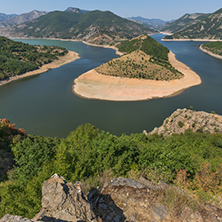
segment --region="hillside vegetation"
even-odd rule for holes
[[[52,138],[22,134],[24,136],[19,135],[9,140],[7,146],[14,157],[15,162],[14,167],[8,174],[8,179],[0,184],[0,218],[7,213],[15,215],[15,214],[31,218],[41,209],[41,191],[42,183],[49,178],[55,173],[62,175],[69,181],[82,181],[86,192],[91,187],[102,186],[108,179],[120,176],[127,177],[135,177],[141,175],[149,180],[157,182],[161,180],[172,185],[175,184],[187,189],[195,195],[199,201],[218,201],[216,205],[220,207],[222,170],[222,133],[209,134],[203,133],[195,133],[188,131],[181,135],[174,134],[165,138],[160,135],[133,134],[129,136],[125,135],[118,137],[107,132],[101,131],[89,124],[79,127],[74,131],[65,139]],[[4,124],[0,123],[0,133],[5,128]],[[1,140],[4,141],[8,139],[1,133]]]
[[[0,80],[17,75],[30,71],[37,69],[43,65],[51,62],[58,59],[58,56],[63,56],[69,52],[64,48],[59,47],[55,46],[34,46],[11,40],[4,37],[0,37]]]
[[[222,57],[222,42],[209,42],[202,45],[202,47],[208,51],[209,51],[217,55],[221,55]]]
[[[181,31],[179,31],[170,36],[166,36],[165,39],[222,39],[222,25],[221,27],[222,21],[222,9],[219,10],[209,15],[196,24],[190,26],[186,28]]]
[[[196,13],[190,14],[187,13],[178,19],[172,22],[167,23],[160,27],[160,31],[165,32],[175,33],[176,32],[181,31],[190,26],[196,24],[208,16],[209,14],[200,13]]]
[[[101,74],[107,75],[124,77],[133,78],[139,78],[155,80],[169,80],[182,78],[183,74],[176,70],[172,67],[168,60],[168,56],[169,50],[165,47],[152,38],[146,35],[143,35],[138,37],[131,40],[124,41],[116,45],[120,51],[128,54],[118,58],[110,61],[96,68],[96,71]]]
[[[155,31],[141,24],[124,19],[116,15],[109,11],[101,11],[97,10],[95,11],[91,11],[84,13],[77,13],[70,11],[60,12],[62,11],[57,11],[51,12],[31,22],[26,23],[9,30],[11,36],[22,36],[40,38],[53,38],[72,39],[83,40],[99,44],[112,44],[113,42],[134,37],[144,33],[151,33]]]

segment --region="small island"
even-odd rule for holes
[[[203,44],[199,47],[202,51],[212,56],[217,58],[222,59],[222,42],[220,41],[216,42],[210,42]]]
[[[78,58],[79,58],[77,53],[69,51],[64,48],[56,46],[47,46],[31,45],[11,40],[4,37],[0,37],[0,85],[3,85],[12,81],[29,76],[39,74],[48,71],[49,69],[56,68],[60,66],[73,61]]]
[[[114,59],[98,67],[83,74],[76,79],[74,81],[73,91],[78,95],[85,98],[115,101],[130,101],[145,100],[170,96],[177,94],[183,90],[201,83],[200,77],[188,67],[176,59],[174,54],[165,47],[149,36],[143,35],[130,40],[124,41],[116,45],[118,51],[124,53],[124,55],[116,59]]]

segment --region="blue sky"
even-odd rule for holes
[[[2,0],[0,10],[1,13],[10,14],[19,14],[31,11],[34,9],[39,10],[49,11],[58,10],[65,10],[68,6],[91,10],[99,9],[100,10],[109,10],[122,17],[141,16],[147,18],[159,18],[165,20],[177,19],[186,13],[202,12],[203,13],[210,13],[222,8],[222,0],[182,0],[119,0],[108,0],[110,1],[102,0],[38,0]]]

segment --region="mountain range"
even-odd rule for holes
[[[190,14],[187,13],[178,19],[172,22],[168,22],[164,24],[160,28],[161,31],[166,32],[175,33],[175,32],[183,30],[191,25],[197,24],[199,22],[203,19],[206,18],[209,14],[200,13],[196,13]]]
[[[13,17],[17,16],[17,14],[13,14],[7,15],[9,14],[0,13],[0,21],[8,20],[9,19]]]
[[[138,17],[132,17],[128,18],[129,20],[137,22],[141,24],[145,24],[155,29],[158,29],[163,26],[166,22],[166,21],[159,19],[150,19],[144,18],[140,16],[136,16]]]
[[[78,13],[71,11],[64,11],[66,12],[58,11],[50,12],[30,22],[27,22],[20,25],[14,26],[4,30],[0,34],[17,37],[51,38],[73,39],[80,40],[84,40],[92,43],[101,44],[111,44],[117,41],[132,38],[141,34],[150,34],[155,32],[154,30],[143,25],[120,17],[116,15],[109,11],[102,11],[97,10],[84,13]]]
[[[48,12],[42,11],[40,11],[34,10],[28,13],[24,13],[20,15],[14,16],[13,16],[10,18],[0,22],[0,28],[5,28],[16,25],[26,22],[30,21],[39,17],[46,14]]]
[[[208,39],[221,40],[222,36],[222,9],[219,9],[219,10],[211,14],[207,14],[207,16],[200,21],[196,22],[196,23],[185,28],[179,31],[174,33],[173,35],[165,37],[167,39]]]

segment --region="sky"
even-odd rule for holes
[[[108,10],[120,16],[125,18],[135,16],[140,16],[146,18],[158,18],[167,21],[174,19],[177,19],[182,16],[186,13],[194,13],[198,12],[203,13],[211,13],[218,10],[218,9],[222,8],[222,1],[220,0],[166,0],[108,0],[110,1],[102,0],[37,0],[1,0],[0,13],[11,14],[20,14],[32,11],[34,9],[42,11],[51,11],[58,10],[62,11],[69,7],[75,7],[88,10],[96,10],[96,9],[104,11]]]

